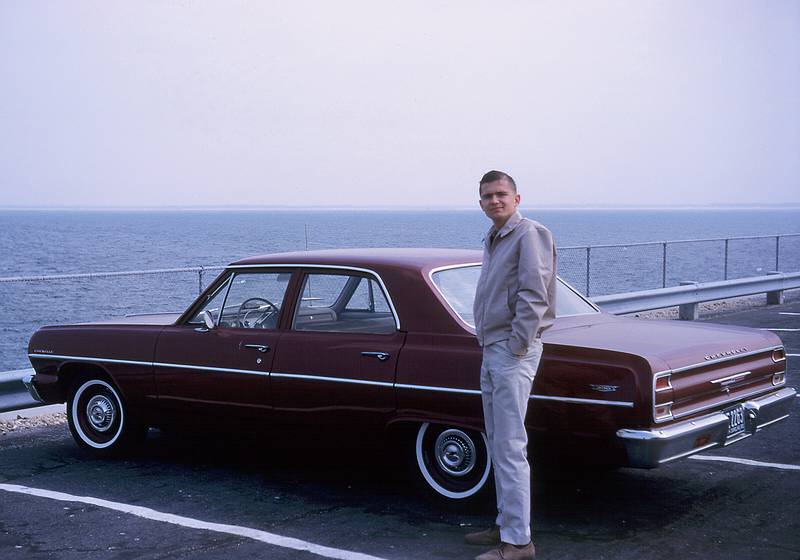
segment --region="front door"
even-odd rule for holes
[[[155,379],[162,409],[197,418],[203,416],[214,418],[264,416],[271,406],[269,375],[280,336],[278,326],[291,273],[287,271],[245,271],[231,273],[184,324],[166,327],[159,337],[155,357]],[[214,328],[205,327],[202,315],[205,311],[213,318]]]

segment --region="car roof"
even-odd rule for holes
[[[228,266],[244,266],[270,264],[302,265],[307,264],[339,266],[354,266],[368,268],[376,267],[381,268],[393,267],[419,270],[459,264],[481,262],[482,251],[461,249],[425,248],[350,248],[343,249],[285,252],[250,257],[232,263]]]

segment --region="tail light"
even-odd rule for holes
[[[655,406],[654,413],[655,420],[659,422],[668,420],[672,419],[672,402],[668,402],[670,403],[658,404]]]
[[[772,358],[773,362],[778,362],[785,361],[786,357],[785,352],[785,350],[782,346],[781,348],[777,348],[772,351]]]
[[[654,421],[661,422],[673,419],[672,411],[673,397],[673,387],[671,383],[671,372],[664,372],[655,374],[654,379],[653,401],[654,413]]]
[[[783,372],[773,374],[772,378],[772,382],[773,386],[775,386],[780,385],[785,383],[785,371]]]

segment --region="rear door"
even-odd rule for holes
[[[307,270],[303,272],[300,296],[294,307],[290,328],[282,335],[280,348],[276,356],[271,377],[273,401],[277,415],[292,423],[381,424],[396,407],[394,388],[397,361],[405,336],[400,327],[389,296],[378,277],[366,271],[332,270]]]

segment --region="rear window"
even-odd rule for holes
[[[474,327],[473,305],[478,281],[481,271],[481,265],[466,265],[464,266],[444,269],[432,272],[431,277],[434,283],[448,304],[459,317],[467,324]],[[585,298],[559,278],[557,283],[556,302],[556,317],[594,313],[598,312]]]

